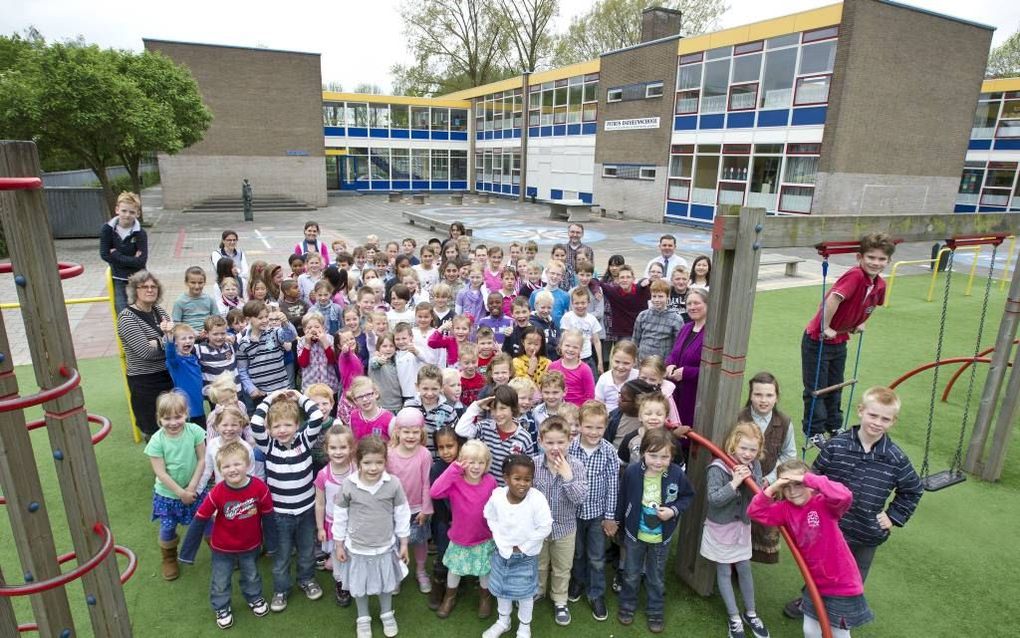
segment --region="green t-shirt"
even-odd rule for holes
[[[162,428],[156,432],[150,439],[144,451],[147,456],[163,458],[168,475],[181,487],[185,488],[191,481],[199,461],[196,447],[205,441],[205,431],[197,425],[187,422],[182,433],[175,437],[167,436]],[[156,493],[161,496],[177,499],[177,495],[167,487],[157,478],[154,487]]]
[[[647,543],[661,543],[663,539],[663,528],[662,523],[657,514],[657,507],[661,505],[661,493],[662,475],[651,476],[645,475],[643,479],[643,490],[641,503],[642,507],[642,514],[639,524],[637,539]]]

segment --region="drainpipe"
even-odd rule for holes
[[[527,179],[528,124],[530,112],[530,87],[529,85],[530,71],[527,71],[522,74],[522,111],[520,155],[521,161],[521,171],[519,189],[518,202],[526,202]]]

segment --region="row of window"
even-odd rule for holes
[[[375,104],[351,102],[324,102],[323,107],[323,125],[327,127],[384,128],[403,130],[430,130],[436,132],[466,132],[468,127],[468,113],[467,109],[389,104]]]
[[[629,164],[604,164],[602,175],[605,178],[628,179],[654,180],[656,176],[656,168],[653,164],[652,166]]]
[[[794,213],[810,213],[820,151],[820,144],[786,144],[726,144],[672,145],[671,152],[667,196],[669,200],[710,205],[742,205]]]
[[[622,87],[611,88],[607,90],[606,99],[607,102],[613,102],[628,101],[662,97],[664,84],[661,80],[652,82],[632,84]]]
[[[1020,90],[1011,92],[981,93],[975,114],[971,135],[971,139],[1009,138],[1020,138]]]
[[[477,149],[475,156],[475,180],[497,185],[504,184],[519,185],[521,172],[521,156],[520,149]]]
[[[827,103],[831,76],[834,66],[838,26],[816,30],[679,56],[675,114],[705,114],[762,109],[780,109],[798,106]]]
[[[338,156],[339,169],[342,182],[346,183],[395,180],[400,181],[466,181],[468,165],[467,151],[439,149],[373,148],[359,148],[353,147],[348,149],[348,155]]]
[[[1018,162],[990,161],[966,161],[957,198],[957,203],[984,206],[1009,207],[1011,196],[1015,206],[1020,203],[1020,180],[1018,180]]]

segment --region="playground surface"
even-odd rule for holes
[[[998,484],[974,480],[924,496],[914,518],[880,549],[865,590],[877,621],[853,633],[857,637],[900,636],[1005,636],[1014,632],[1015,583],[1020,561],[1013,542],[1020,524],[1020,467],[1013,456]],[[96,448],[115,540],[139,553],[139,571],[124,587],[136,636],[217,635],[208,602],[209,555],[203,548],[196,566],[185,568],[179,581],[168,583],[161,579],[155,525],[149,521],[152,473],[139,445],[132,443],[118,364],[114,357],[83,360],[80,365],[87,410],[111,417],[114,433]],[[899,282],[895,306],[880,310],[869,323],[861,364],[861,387],[888,383],[905,371],[933,359],[939,304],[925,302],[927,277],[906,277]],[[818,289],[812,286],[764,292],[756,297],[747,371],[772,370],[782,383],[781,409],[800,417],[799,331],[817,302]],[[314,604],[295,594],[286,612],[258,620],[245,611],[239,593],[235,597],[235,634],[247,636],[276,636],[300,626],[309,637],[352,632],[355,610],[340,610],[329,599],[330,576],[324,572],[316,574],[328,595]],[[726,617],[718,597],[700,598],[675,578],[672,559],[667,570],[667,631],[684,636],[723,635]],[[442,622],[426,609],[424,599],[409,580],[394,603],[404,636],[424,629],[437,637],[478,635],[488,624],[474,617],[474,593],[464,596],[451,618]],[[781,617],[780,607],[799,590],[799,574],[785,551],[779,566],[754,566],[759,612],[777,638],[800,635],[800,624]],[[926,372],[899,387],[905,405],[892,434],[919,468],[926,431],[931,374]],[[647,635],[641,618],[629,629],[615,622],[595,623],[583,602],[571,605],[574,620],[569,630],[554,626],[549,601],[537,604],[534,629],[537,636],[574,635],[625,637]],[[948,467],[958,437],[967,379],[963,377],[946,404],[937,404],[932,439],[931,469]],[[944,356],[970,355],[982,298],[978,289],[971,298],[956,293],[950,301]],[[48,502],[60,501],[45,433],[32,434]],[[90,635],[81,585],[67,586],[81,636]],[[993,287],[985,343],[991,342],[1005,295]],[[11,543],[0,543],[0,562],[10,580],[19,572]],[[70,545],[59,507],[51,507],[58,550],[65,551]],[[31,369],[17,368],[23,395],[32,391]],[[15,609],[23,622],[31,616],[26,601],[16,600]],[[270,582],[270,563],[264,559],[259,566],[267,588]],[[986,369],[982,366],[975,382],[980,390]],[[617,599],[610,593],[608,600],[612,619]],[[949,372],[941,375],[940,392]]]

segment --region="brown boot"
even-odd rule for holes
[[[159,544],[161,548],[162,558],[162,575],[165,580],[169,581],[176,580],[179,576],[179,567],[177,557],[177,551],[179,540],[180,539],[176,538],[170,541],[159,540]]]
[[[447,587],[441,603],[436,613],[439,618],[444,619],[450,615],[456,604],[458,589],[457,587]]]
[[[446,580],[434,577],[432,579],[432,588],[429,594],[427,605],[429,609],[434,611],[438,610],[444,598],[446,591]]]
[[[486,619],[490,617],[492,612],[492,597],[488,589],[480,588],[479,593],[479,598],[478,617],[481,619]]]

